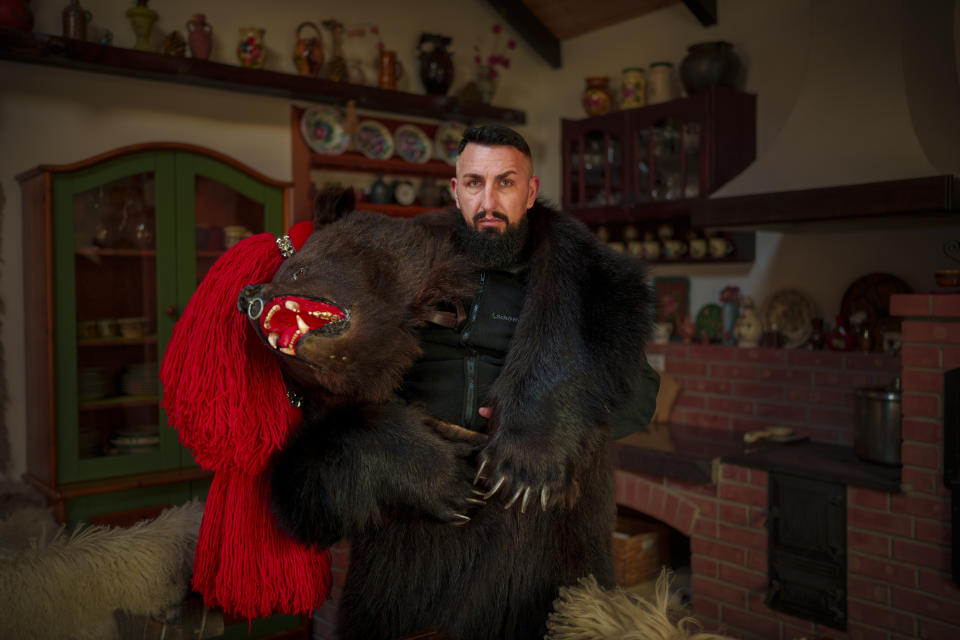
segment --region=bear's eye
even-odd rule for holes
[[[301,266],[294,272],[293,276],[293,280],[297,280],[301,278],[306,272],[306,268],[302,266]]]

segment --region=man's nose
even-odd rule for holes
[[[491,184],[487,184],[484,189],[483,194],[482,205],[483,211],[489,213],[497,210],[498,205],[497,196],[495,185]]]

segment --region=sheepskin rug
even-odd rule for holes
[[[670,592],[671,575],[664,570],[657,580],[654,600],[648,600],[626,589],[618,588],[608,590],[600,587],[592,575],[581,579],[577,585],[561,588],[547,623],[547,640],[733,640],[729,637],[699,631],[699,624],[695,619],[680,612],[679,608],[671,603]]]
[[[72,532],[46,525],[24,524],[32,515],[19,510],[0,521],[0,533],[11,538],[0,537],[0,600],[3,612],[0,618],[0,637],[22,640],[44,639],[71,640],[116,639],[118,635],[114,612],[163,618],[175,615],[178,605],[188,593],[194,552],[204,505],[195,500],[182,506],[167,509],[155,519],[142,521],[130,527],[79,526]],[[31,526],[38,534],[23,545],[23,536],[10,534],[17,524],[16,518],[21,519],[21,526]]]

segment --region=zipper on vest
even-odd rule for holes
[[[481,300],[484,292],[485,282],[485,271],[481,271],[480,276],[480,281],[470,313],[469,322],[461,334],[461,343],[468,347],[470,353],[465,362],[465,388],[463,409],[464,413],[464,421],[463,426],[467,428],[474,423],[477,408],[477,357],[475,349],[468,343],[473,326],[477,319]]]

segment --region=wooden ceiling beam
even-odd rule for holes
[[[520,2],[513,0],[486,0],[507,23],[540,55],[554,68],[562,68],[561,44],[556,36],[541,22],[539,18]]]
[[[684,4],[693,14],[704,27],[712,26],[717,24],[717,0],[683,0]]]

